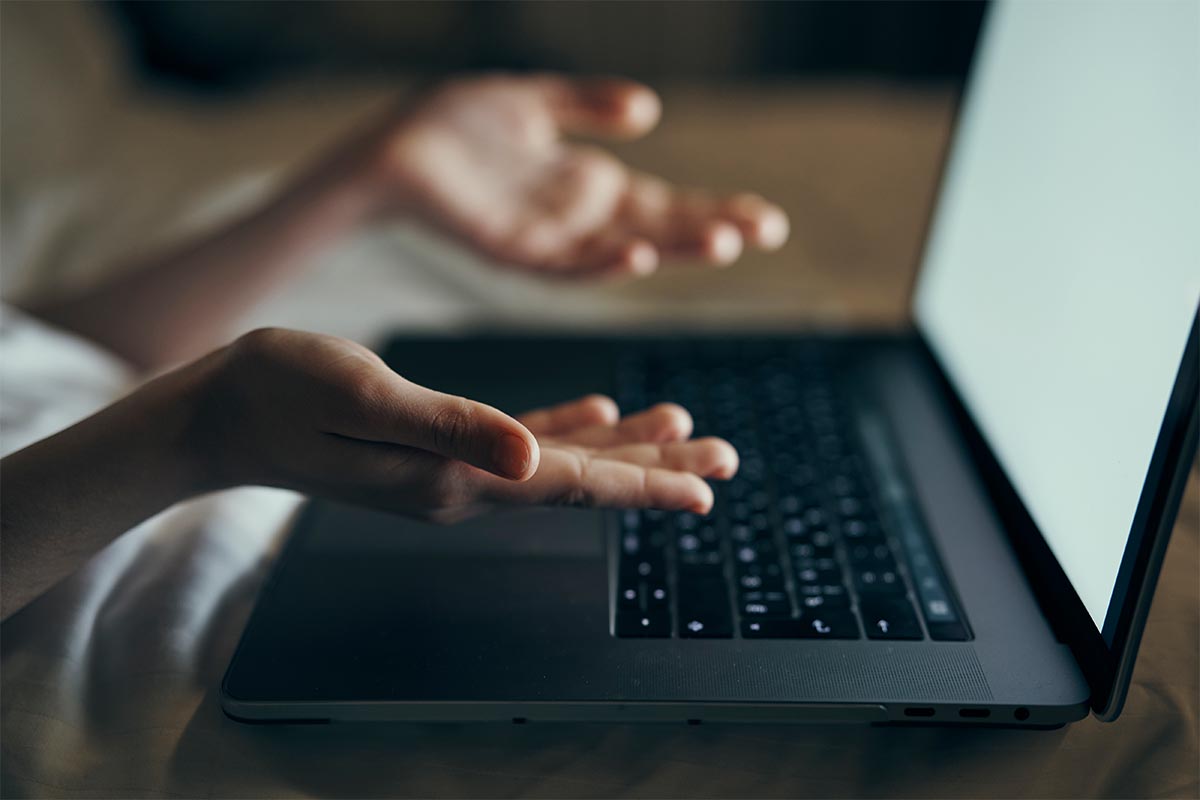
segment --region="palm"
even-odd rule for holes
[[[492,508],[508,506],[557,505],[596,507],[685,509],[704,514],[712,507],[712,492],[703,479],[728,479],[738,470],[737,452],[725,441],[709,437],[691,440],[692,422],[690,415],[678,406],[664,404],[622,418],[611,399],[594,395],[546,409],[532,411],[517,418],[539,440],[540,462],[534,475],[524,482],[505,481],[469,467],[461,468],[469,477],[455,482],[462,492],[455,502],[427,516],[442,521],[456,521]],[[422,463],[407,465],[424,474],[434,473],[443,460],[421,453]]]
[[[423,211],[430,221],[497,260],[529,268],[564,273],[607,271],[645,273],[654,270],[661,257],[703,259],[723,264],[736,258],[745,242],[764,247],[778,246],[786,236],[786,219],[780,210],[751,194],[722,198],[678,190],[658,179],[632,171],[604,151],[566,142],[564,134],[579,133],[637,136],[652,128],[658,117],[657,99],[644,87],[619,82],[579,83],[544,76],[488,78],[451,84],[431,95],[394,131],[390,150],[393,166],[411,193],[413,206]]]

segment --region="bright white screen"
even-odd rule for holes
[[[1136,506],[1200,295],[1200,2],[1024,2],[998,3],[991,11],[951,158],[915,300],[917,322],[1099,629],[1103,626]]]

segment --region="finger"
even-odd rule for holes
[[[624,417],[617,425],[603,425],[580,429],[554,438],[565,443],[587,447],[607,447],[635,443],[661,443],[686,440],[691,434],[693,427],[691,415],[681,406],[670,403],[662,403],[644,411]]]
[[[490,406],[419,386],[382,367],[379,373],[359,381],[350,391],[349,413],[342,414],[331,432],[359,439],[405,445],[464,462],[508,479],[525,481],[536,471],[539,457],[538,443],[532,433],[514,419]]]
[[[721,221],[710,221],[699,226],[694,237],[686,234],[680,235],[669,245],[662,247],[668,257],[677,257],[683,259],[701,259],[719,266],[730,265],[742,255],[744,244],[740,231],[734,225]]]
[[[716,203],[706,195],[694,192],[689,193],[678,191],[662,180],[646,175],[630,176],[629,185],[619,215],[623,226],[651,242],[668,258],[705,261],[718,265],[730,264],[740,256],[743,249],[742,231],[736,223],[722,216]]]
[[[721,201],[715,213],[737,225],[744,241],[751,246],[766,250],[776,250],[786,242],[790,231],[789,221],[782,209],[757,195],[743,192]]]
[[[560,274],[574,278],[601,278],[646,277],[657,271],[663,259],[679,261],[701,261],[720,266],[728,265],[737,260],[743,249],[741,235],[731,223],[717,222],[699,229],[663,238],[656,242],[645,236],[621,232],[607,242],[596,245],[587,245],[565,263],[556,267]]]
[[[481,493],[492,502],[508,504],[565,505],[610,508],[658,508],[668,510],[688,510],[706,514],[713,505],[712,488],[697,475],[653,467],[647,468],[624,462],[605,459],[593,459],[577,452],[547,447],[543,456],[542,465],[532,479],[520,484],[490,480]]]
[[[554,266],[554,274],[567,278],[588,280],[645,277],[657,271],[659,264],[659,253],[654,244],[643,238],[632,237],[623,231],[594,238],[583,243],[570,255]]]
[[[728,442],[712,436],[699,439],[662,444],[629,444],[600,450],[593,454],[595,458],[621,461],[644,467],[657,467],[675,471],[689,472],[705,478],[730,479],[737,472],[738,456],[736,451]]]
[[[619,421],[619,411],[615,402],[609,397],[599,394],[593,394],[572,401],[542,409],[536,409],[517,416],[517,420],[535,435],[551,435],[564,433],[587,427],[614,425]]]
[[[619,138],[634,138],[645,134],[657,124],[661,115],[661,101],[651,89],[639,83],[616,78],[573,78],[557,75],[545,75],[538,79],[538,88],[543,92],[552,115],[564,132],[587,136],[601,136]]]
[[[611,258],[599,259],[604,265],[595,272],[615,277],[627,276],[636,277],[645,277],[657,271],[659,264],[659,252],[653,243],[643,238],[626,238],[613,246]]]

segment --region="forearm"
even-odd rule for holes
[[[194,366],[164,377],[80,423],[0,460],[3,499],[0,505],[0,618],[6,618],[76,569],[123,532],[178,501],[207,489],[198,463],[186,443],[190,415],[189,386],[198,373]]]
[[[98,343],[140,368],[152,369],[197,356],[224,339],[230,325],[282,281],[295,274],[307,260],[361,223],[374,209],[378,197],[362,150],[348,148],[322,161],[281,190],[271,202],[211,234],[117,271],[113,279],[63,296],[24,304],[32,314]]]

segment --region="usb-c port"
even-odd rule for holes
[[[991,710],[984,708],[961,708],[959,711],[959,716],[965,718],[986,718],[991,716]]]

